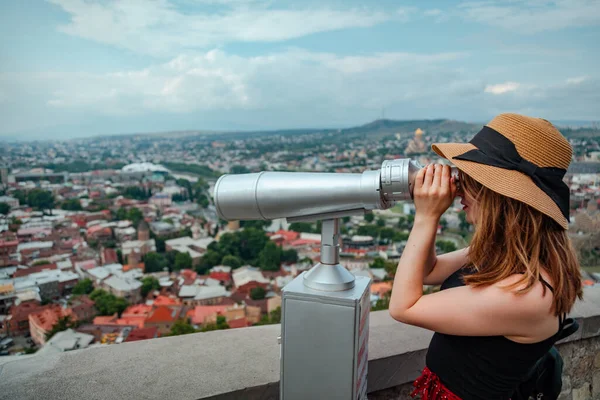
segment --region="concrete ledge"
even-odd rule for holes
[[[14,358],[0,365],[0,399],[120,399],[124,398],[155,399],[173,398],[194,400],[201,399],[279,399],[279,346],[276,340],[280,333],[280,325],[272,325],[162,338],[49,355]],[[412,382],[424,367],[426,350],[432,335],[429,331],[401,324],[391,319],[387,311],[371,312],[370,325],[368,386],[370,393]],[[580,323],[580,331],[563,342],[572,342],[600,335],[600,290],[588,289],[585,293],[585,301],[578,303],[572,314]]]

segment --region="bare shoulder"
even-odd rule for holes
[[[506,303],[515,306],[520,314],[528,317],[541,318],[545,318],[549,315],[553,300],[552,292],[538,279],[529,290],[525,291],[528,282],[523,282],[523,274],[515,274],[492,285],[493,289],[494,295],[505,297]],[[548,278],[543,274],[544,279],[548,282]]]

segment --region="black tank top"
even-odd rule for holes
[[[540,342],[529,344],[523,344],[512,341],[502,336],[460,336],[435,333],[431,341],[426,358],[426,366],[438,376],[443,384],[450,390],[464,400],[506,400],[510,398],[519,384],[525,377],[528,371],[542,355],[546,353],[555,343],[562,328],[564,318],[560,317],[558,333]],[[471,270],[462,268],[447,278],[440,290],[466,285],[461,278]],[[552,287],[542,279],[542,283],[552,291]]]

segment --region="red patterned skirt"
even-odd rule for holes
[[[421,376],[414,381],[413,385],[415,388],[411,395],[413,397],[420,395],[422,400],[462,400],[443,385],[438,376],[426,367],[425,367]]]

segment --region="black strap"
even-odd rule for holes
[[[579,324],[578,323],[575,319],[571,318],[564,318],[562,324],[561,323],[562,329],[559,331],[557,340],[561,340],[571,335],[576,332],[579,328]]]
[[[567,170],[556,167],[540,167],[521,157],[513,142],[492,128],[485,126],[469,142],[477,148],[468,151],[463,154],[452,157],[454,159],[463,160],[510,170],[516,170],[531,178],[535,185],[550,197],[557,205],[564,217],[569,221],[569,204],[570,194],[569,187],[562,181]]]

